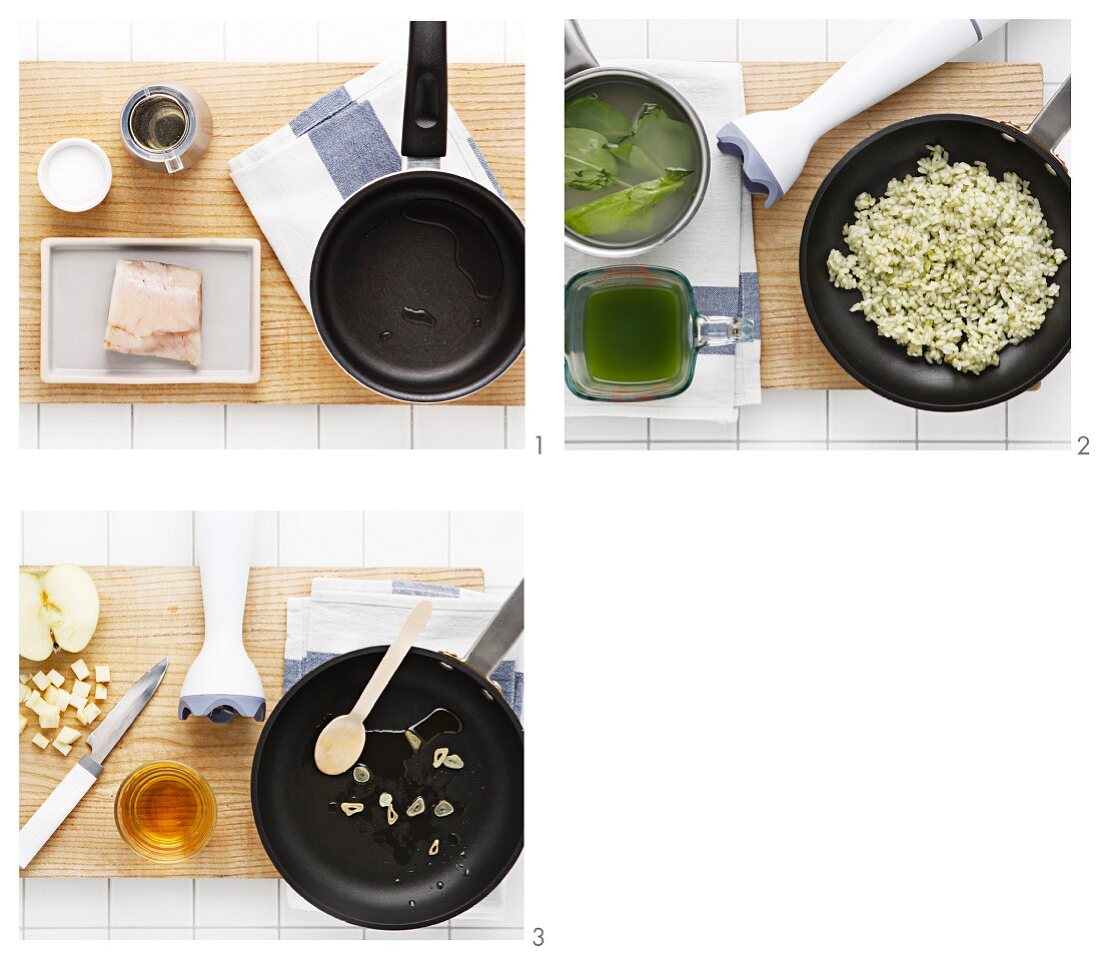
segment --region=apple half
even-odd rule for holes
[[[42,574],[20,573],[20,631],[19,654],[29,661],[43,661],[51,657],[56,646],[68,652],[77,653],[83,650],[92,638],[98,622],[100,603],[94,582],[86,571],[75,565],[57,565]]]

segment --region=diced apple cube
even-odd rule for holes
[[[58,699],[59,697],[59,691],[54,685],[49,685],[46,690],[43,697],[45,701],[51,705],[60,706]]]
[[[106,684],[96,684],[94,696],[96,701],[105,701],[108,697],[108,689]]]
[[[31,690],[24,700],[24,705],[36,712],[37,705],[41,698],[41,694],[36,690]]]
[[[19,718],[20,723],[19,728],[19,732],[20,734],[24,731],[28,721],[26,717],[21,714]]]
[[[77,713],[77,717],[80,722],[86,726],[90,725],[100,714],[99,708],[93,703],[88,703]]]
[[[72,696],[78,696],[86,699],[89,695],[93,687],[93,683],[86,681],[75,681],[71,693]]]
[[[19,677],[20,683],[24,685],[32,680],[30,674],[24,673],[23,672]]]
[[[85,661],[81,658],[72,664],[71,667],[77,679],[82,680],[86,679],[90,674],[90,670]]]
[[[50,742],[47,737],[38,732],[32,739],[32,743],[42,749],[46,749]]]
[[[57,704],[60,710],[63,712],[69,707],[71,699],[71,694],[63,689],[57,690],[58,698]]]
[[[69,697],[69,706],[76,710],[82,710],[89,701],[86,697],[74,694]]]
[[[19,699],[20,703],[23,703],[31,691],[28,686],[23,683],[20,683],[19,688]]]
[[[110,670],[108,665],[95,665],[95,681],[98,683],[110,683]]]
[[[55,739],[51,745],[56,749],[64,756],[68,756],[72,749],[71,745],[62,743],[59,740]]]
[[[46,674],[41,671],[37,671],[32,677],[37,689],[44,693],[47,687],[51,684]]]
[[[47,674],[47,678],[53,687],[61,687],[65,681],[63,676],[55,669],[50,669]]]
[[[82,735],[80,731],[68,726],[62,726],[56,737],[56,741],[66,744],[71,745],[78,741]]]
[[[55,706],[43,703],[38,707],[39,723],[40,729],[55,729],[59,726],[60,718],[60,710]]]

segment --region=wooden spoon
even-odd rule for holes
[[[428,621],[432,611],[431,600],[422,600],[413,608],[395,639],[386,651],[351,712],[333,719],[323,730],[317,740],[314,753],[315,764],[320,771],[328,775],[337,775],[346,771],[356,764],[365,746],[366,734],[363,722],[394,675]]]

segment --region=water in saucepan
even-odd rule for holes
[[[641,83],[620,80],[603,83],[597,80],[570,93],[565,110],[565,203],[567,231],[606,245],[633,245],[658,235],[679,219],[690,205],[699,185],[700,153],[694,131],[682,111],[659,91]]]

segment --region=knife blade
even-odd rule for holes
[[[155,693],[169,667],[166,657],[141,677],[114,706],[97,729],[88,736],[87,743],[92,752],[82,757],[34,814],[20,830],[19,847],[20,868],[25,869],[98,778],[103,768],[103,762]]]

